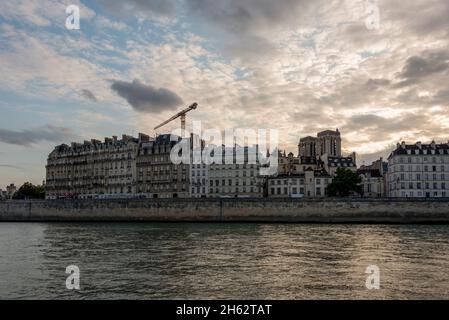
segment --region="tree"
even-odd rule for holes
[[[32,184],[33,183],[26,182],[14,193],[13,198],[14,199],[44,199],[45,197],[45,189],[44,187],[40,185],[36,186]]]
[[[357,173],[350,170],[346,168],[338,168],[331,184],[328,185],[327,192],[329,196],[334,197],[336,196],[341,197],[347,197],[355,193],[362,195],[363,193],[363,189],[361,185],[361,177]]]

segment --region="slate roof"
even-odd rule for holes
[[[423,144],[417,143],[412,145],[408,144],[398,144],[397,149],[393,150],[388,159],[394,156],[401,155],[449,155],[449,143],[443,144],[438,144],[434,143],[428,144]]]

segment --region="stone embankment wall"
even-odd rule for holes
[[[292,222],[317,223],[449,223],[449,199],[429,200],[366,199],[209,199],[128,199],[126,200],[53,200],[31,201],[0,201],[0,221],[165,221],[238,222]]]

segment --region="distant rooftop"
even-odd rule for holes
[[[432,143],[428,144],[423,144],[420,142],[413,144],[407,144],[404,142],[398,143],[396,149],[390,154],[389,159],[393,156],[400,155],[449,155],[449,143],[442,143],[438,144],[433,141]]]

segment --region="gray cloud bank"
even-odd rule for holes
[[[176,108],[184,102],[176,93],[164,88],[156,88],[150,85],[146,85],[136,79],[132,82],[128,82],[117,80],[112,81],[111,89],[128,102],[137,112],[156,113]]]
[[[46,125],[35,129],[30,129],[18,131],[5,129],[0,129],[0,142],[16,145],[25,146],[29,146],[33,144],[38,143],[42,141],[61,142],[75,137],[71,130],[66,128],[50,125]]]

